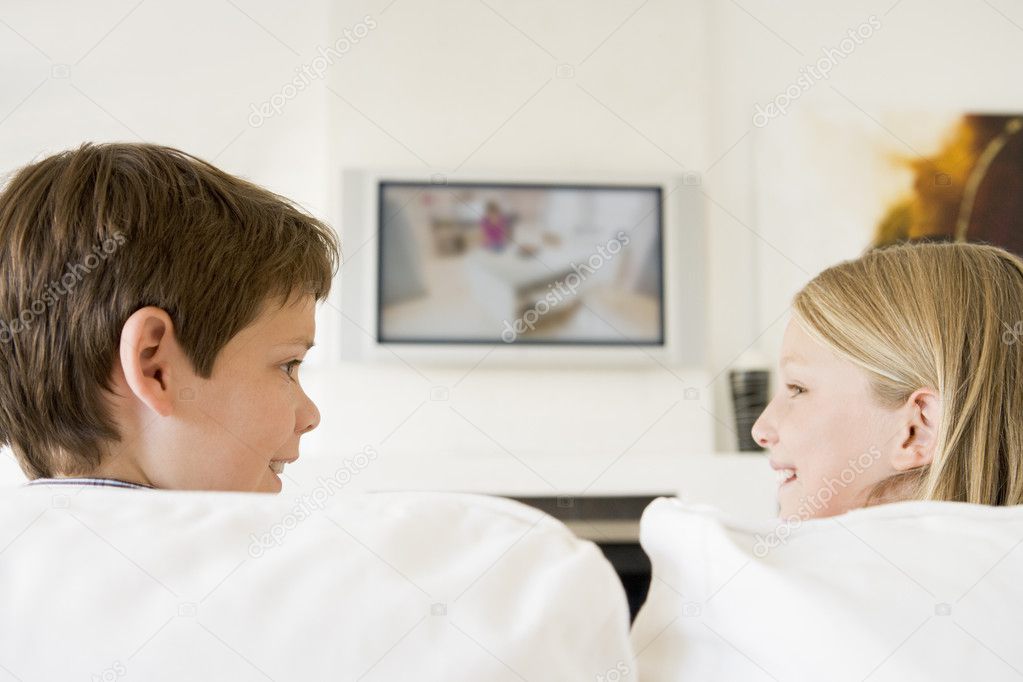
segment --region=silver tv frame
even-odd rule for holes
[[[485,357],[488,365],[630,365],[655,363],[678,367],[704,367],[706,350],[706,239],[704,225],[704,200],[698,175],[576,174],[485,172],[460,173],[456,179],[403,169],[339,168],[334,186],[339,188],[334,224],[341,235],[344,259],[335,286],[340,314],[341,361],[434,363],[454,366],[473,365]],[[663,343],[597,342],[572,343],[436,342],[380,342],[378,335],[380,241],[378,237],[380,183],[456,184],[581,186],[631,186],[654,187],[661,189],[662,315]]]

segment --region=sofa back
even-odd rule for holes
[[[685,680],[812,680],[890,682],[948,680],[1021,680],[1023,669],[1023,507],[994,507],[942,502],[909,502],[862,509],[837,517],[790,524],[739,522],[708,508],[688,506],[674,499],[659,499],[646,509],[641,524],[641,541],[652,562],[654,577],[647,601],[637,617],[632,635],[641,681],[646,682]]]
[[[533,509],[504,499],[455,494],[395,493],[288,498],[261,494],[149,491],[58,486],[0,489],[0,679],[41,680],[99,679],[190,680],[572,680],[633,679],[626,599],[613,569],[594,545],[577,539],[558,522]]]

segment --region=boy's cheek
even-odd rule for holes
[[[222,490],[245,491],[265,491],[273,489],[272,473],[267,464],[256,453],[235,451],[226,457],[216,458],[213,463],[214,471],[210,472],[214,483],[214,487]]]

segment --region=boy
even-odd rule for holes
[[[278,492],[283,465],[298,458],[299,437],[317,426],[320,414],[298,384],[297,367],[313,342],[315,302],[325,300],[340,257],[334,231],[279,196],[180,151],[152,144],[83,144],[23,168],[0,190],[0,445],[10,446],[31,483],[69,483],[137,487]]]

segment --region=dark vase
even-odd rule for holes
[[[730,382],[736,425],[739,451],[758,452],[763,450],[753,439],[751,432],[754,423],[764,410],[769,402],[769,385],[770,375],[768,370],[730,370]]]

